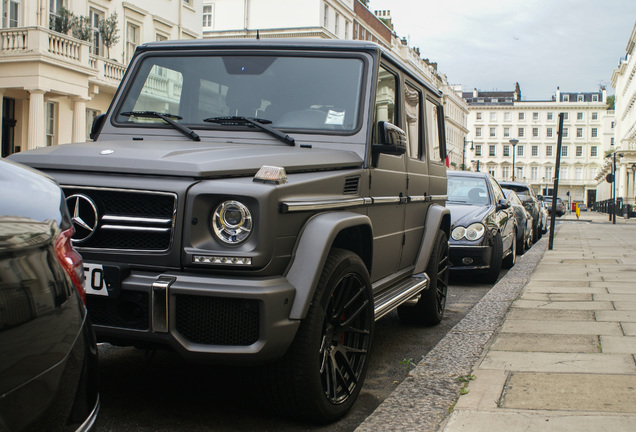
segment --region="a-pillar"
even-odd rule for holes
[[[22,150],[29,150],[46,146],[45,117],[45,109],[44,98],[45,90],[38,89],[28,90],[30,95],[29,110],[28,137],[27,148]]]
[[[73,119],[72,142],[82,142],[86,141],[86,99],[82,98],[74,98]]]

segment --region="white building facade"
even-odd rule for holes
[[[626,47],[626,54],[614,71],[612,77],[612,85],[615,89],[615,133],[613,137],[614,141],[610,149],[612,154],[605,166],[602,175],[598,178],[599,188],[604,187],[603,199],[610,199],[612,187],[604,180],[606,174],[612,172],[613,160],[613,153],[616,153],[616,198],[623,204],[635,205],[636,185],[636,54],[635,50],[636,42],[636,25],[635,23]]]
[[[34,148],[86,140],[92,119],[107,109],[135,48],[142,43],[157,40],[198,38],[201,34],[201,0],[1,0],[3,13],[0,23],[0,93],[2,116],[2,156]],[[57,22],[67,11],[88,21],[89,40],[82,40],[70,30],[66,34],[58,31]],[[109,18],[116,14],[117,41],[108,49],[98,30],[98,21]]]
[[[597,201],[597,175],[603,167],[607,142],[606,137],[606,119],[608,115],[605,90],[589,93],[570,93],[557,90],[550,101],[522,101],[518,84],[514,92],[481,92],[463,93],[469,104],[469,139],[473,148],[470,157],[472,170],[488,171],[499,181],[517,181],[530,184],[537,194],[550,195],[553,189],[556,165],[556,156],[558,140],[559,114],[563,112],[564,118],[558,196],[569,202],[576,201],[591,205]]]

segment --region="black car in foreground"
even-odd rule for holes
[[[31,169],[0,159],[0,431],[87,431],[92,429],[99,409],[97,355],[96,340],[86,312],[83,284],[84,279],[83,260],[70,243],[74,230],[62,191],[53,180]]]
[[[446,206],[451,212],[451,226],[450,251],[451,271],[472,272],[484,275],[487,282],[495,283],[502,267],[509,268],[514,265],[516,258],[517,227],[512,206],[506,198],[502,189],[494,178],[486,172],[447,171],[448,199]]]
[[[532,242],[534,243],[538,241],[541,236],[545,231],[545,227],[541,225],[543,220],[541,217],[541,206],[538,198],[530,185],[520,182],[515,182],[503,181],[499,183],[502,188],[509,189],[515,192],[519,199],[523,204],[523,205],[530,214],[533,220],[532,233]]]

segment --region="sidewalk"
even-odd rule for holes
[[[578,221],[573,214],[560,219],[574,222],[558,223],[552,251],[547,250],[518,299],[512,304],[498,333],[492,339],[473,371],[467,394],[460,397],[452,413],[440,430],[445,432],[466,431],[635,431],[636,426],[636,221],[618,217],[613,225],[609,220],[609,216],[592,212],[582,212]]]
[[[548,250],[548,235],[544,235],[488,293],[411,372],[410,376],[357,428],[356,432],[386,431],[451,432],[489,432],[636,431],[636,219],[626,220],[619,216],[613,225],[608,215],[589,211],[581,213],[578,221],[573,213],[557,219],[553,250]]]

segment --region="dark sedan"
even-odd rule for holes
[[[533,245],[533,219],[530,213],[513,190],[507,189],[503,189],[507,199],[509,200],[513,208],[517,224],[517,254],[521,255]]]
[[[451,271],[483,273],[487,282],[495,283],[502,267],[509,268],[514,265],[516,258],[516,223],[513,210],[502,189],[493,177],[486,173],[462,171],[448,171],[448,197],[447,206],[451,212],[451,226],[450,251]]]
[[[532,188],[528,184],[520,182],[512,182],[504,181],[500,183],[501,187],[515,191],[519,199],[530,214],[533,219],[532,239],[533,243],[537,242],[541,236],[545,232],[545,228],[541,224],[542,220],[541,215],[541,206],[538,198]]]
[[[93,330],[87,318],[83,286],[84,274],[82,258],[71,245],[71,237],[74,231],[62,191],[54,181],[31,169],[0,159],[0,431],[87,431],[92,429],[99,409],[96,342]]]

